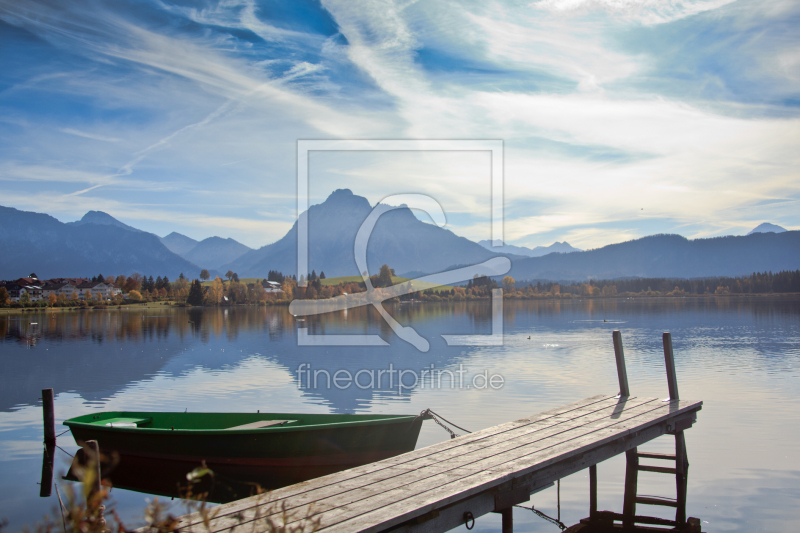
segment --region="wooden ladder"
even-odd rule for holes
[[[686,512],[687,478],[689,464],[684,435],[685,427],[673,427],[668,433],[675,436],[675,454],[641,452],[634,448],[626,452],[626,471],[622,520],[624,529],[633,529],[637,523],[656,525],[672,526],[680,530],[687,527]],[[676,482],[676,499],[648,496],[638,496],[637,491],[638,473],[642,471],[674,475]],[[679,399],[671,334],[666,331],[663,335],[663,344],[669,393],[669,397],[666,401]],[[629,396],[621,334],[615,329],[613,337],[620,387],[620,396]],[[675,520],[669,520],[653,517],[636,515],[636,504],[643,505],[675,507],[676,511]],[[640,464],[640,459],[647,459],[672,462],[674,466],[657,466]]]

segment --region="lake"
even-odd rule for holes
[[[39,498],[42,456],[41,388],[54,388],[57,433],[64,419],[101,410],[243,411],[416,414],[428,407],[466,429],[478,430],[597,394],[615,394],[618,389],[611,332],[621,329],[632,395],[667,398],[661,332],[672,332],[681,398],[705,401],[696,425],[686,433],[689,463],[687,515],[701,518],[704,531],[795,531],[800,518],[800,298],[704,298],[505,301],[504,308],[504,341],[502,346],[447,346],[441,334],[486,335],[492,332],[491,305],[487,302],[397,304],[386,306],[401,324],[411,326],[431,344],[424,353],[398,338],[374,310],[352,309],[296,321],[286,307],[201,309],[163,308],[80,311],[0,316],[0,519],[7,518],[12,532],[57,509],[57,497]],[[624,454],[598,465],[598,509],[622,512]],[[588,470],[561,480],[559,513],[568,526],[588,515]],[[313,334],[378,334],[388,346],[298,346],[298,326]],[[140,526],[147,494],[115,488],[111,494],[127,527]],[[641,472],[639,493],[674,497],[674,477]],[[60,480],[77,448],[69,433],[57,438],[56,477],[61,488],[72,482]],[[560,531],[557,527],[519,507],[515,511],[515,531]],[[552,517],[558,513],[555,487],[534,495],[530,503]],[[448,439],[449,435],[430,420],[423,425],[417,448]],[[461,372],[462,382],[444,380],[438,384],[419,374],[427,369]],[[341,371],[358,378],[346,387],[328,386],[323,376]],[[499,531],[500,515],[490,514],[478,519],[474,531]],[[389,368],[406,371],[402,384],[369,378]],[[642,447],[646,451],[669,452],[675,440],[667,435]],[[304,363],[321,377],[316,384],[299,370]],[[670,517],[668,510],[646,508],[647,514]],[[184,512],[176,498],[173,513]]]

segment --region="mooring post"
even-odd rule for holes
[[[40,487],[40,497],[50,497],[52,489],[53,479],[54,454],[55,444],[46,444],[43,451],[43,456],[41,476]]]
[[[42,390],[43,421],[44,431],[44,442],[49,445],[55,445],[56,441],[54,414],[54,397],[53,388]]]
[[[618,376],[620,391],[620,397],[626,397],[630,396],[623,347],[620,330],[613,330],[612,337],[614,347]]]
[[[597,512],[597,464],[589,466],[590,501],[590,519],[595,519]]]
[[[676,521],[679,527],[686,523],[686,506],[688,471],[688,457],[686,449],[684,431],[675,431],[676,453],[676,490],[677,500]],[[679,396],[673,349],[670,332],[664,332],[663,337],[663,344],[670,400],[679,400]]]

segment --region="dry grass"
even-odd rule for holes
[[[23,533],[131,533],[117,514],[111,495],[111,483],[104,479],[98,490],[97,477],[97,464],[91,453],[87,453],[86,465],[80,466],[73,465],[72,471],[82,482],[82,494],[76,493],[74,484],[55,485],[60,507],[52,514],[62,520],[46,516],[39,523],[21,528]],[[169,506],[155,498],[144,509],[145,526],[136,530],[140,533],[207,533],[211,531],[213,522],[221,508],[209,506],[207,502],[208,493],[194,491],[199,481],[206,476],[214,476],[213,471],[204,464],[187,474],[187,485],[181,494],[187,515],[192,515],[190,524],[170,513]],[[313,533],[319,529],[321,518],[313,516],[313,505],[301,510],[288,510],[284,501],[280,506],[270,500],[270,494],[262,490],[260,486],[254,484],[254,494],[256,498],[255,513],[246,520],[243,515],[237,515],[240,525],[230,528],[240,533]],[[7,520],[0,523],[0,533],[5,533],[8,526]],[[116,458],[102,457],[103,462],[112,461]]]

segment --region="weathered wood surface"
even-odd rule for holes
[[[692,419],[702,406],[700,402],[631,397],[595,396],[572,404],[490,428],[385,460],[315,479],[221,506],[210,524],[210,533],[244,528],[255,533],[266,531],[266,517],[289,524],[312,516],[320,521],[320,531],[353,532],[375,532],[395,528],[404,531],[444,531],[463,523],[463,513],[468,510],[476,517],[495,510],[496,501],[509,501],[522,492],[533,493],[556,480],[666,433],[678,419]],[[203,518],[195,514],[182,517],[178,527],[186,531],[201,525]]]

